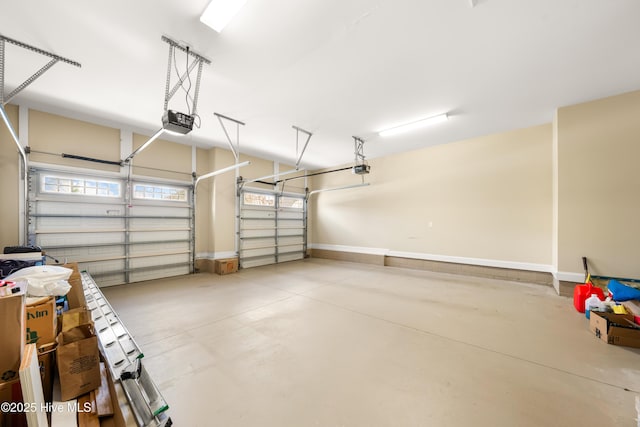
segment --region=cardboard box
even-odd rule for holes
[[[62,266],[73,270],[73,272],[67,281],[71,285],[71,289],[66,296],[68,301],[69,309],[80,308],[85,308],[87,305],[85,297],[84,290],[82,283],[81,275],[80,275],[77,263],[67,263]]]
[[[26,338],[25,329],[26,319],[25,302],[24,295],[17,294],[0,298],[0,382],[5,381],[10,381],[17,378],[23,349],[24,349]]]
[[[89,311],[83,308],[77,308],[66,311],[60,317],[60,332],[65,332],[82,325],[88,324],[93,326],[93,322],[91,314]]]
[[[57,321],[55,297],[44,297],[27,304],[26,309],[26,340],[27,344],[35,343],[38,347],[45,343],[50,343],[55,341],[57,334]]]
[[[633,314],[617,314],[591,311],[590,316],[590,330],[600,339],[610,344],[617,345],[640,348],[640,328],[635,328],[632,326],[633,322]]]
[[[215,272],[220,275],[223,275],[238,272],[238,258],[228,258],[226,259],[215,259]]]

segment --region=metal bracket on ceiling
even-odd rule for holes
[[[166,36],[162,36],[161,40],[169,44],[169,52],[165,92],[164,107],[164,112],[168,111],[168,103],[189,76],[193,69],[197,66],[198,68],[193,100],[192,110],[190,112],[191,115],[196,115],[197,109],[199,91],[203,64],[209,65],[212,61],[194,52],[187,46],[183,46]],[[181,50],[187,54],[187,58],[193,57],[194,62],[189,65],[186,72],[178,76],[178,82],[171,88],[171,80],[172,68],[174,64],[175,49]]]
[[[295,169],[297,170],[299,169],[301,160],[307,147],[311,137],[314,134],[295,125],[291,127],[296,130],[296,162]],[[305,142],[301,152],[299,154],[299,139],[300,131],[308,136]]]
[[[355,136],[351,136],[354,140],[355,156],[355,165],[363,164],[365,163],[364,146],[364,142],[365,142],[362,138]]]
[[[146,148],[164,133],[170,133],[172,130],[170,126],[174,124],[169,121],[164,121],[167,117],[168,105],[169,101],[183,85],[185,79],[187,79],[193,69],[198,65],[198,72],[192,106],[188,115],[196,115],[200,83],[203,64],[211,64],[210,60],[190,50],[190,48],[181,45],[166,36],[162,36],[161,39],[169,44],[169,54],[165,90],[163,127],[157,131],[142,145],[131,153],[122,163],[131,166],[131,160],[138,154]],[[183,74],[178,76],[179,81],[170,89],[172,67],[174,63],[175,49],[183,51],[187,53],[187,58],[190,56],[196,59],[192,63],[188,65],[187,69]],[[178,132],[184,134],[192,130],[190,125],[185,132]],[[190,96],[189,92],[185,89],[187,96]]]
[[[214,112],[214,114],[217,118],[224,132],[231,150],[234,156],[236,163],[239,161],[240,151],[240,126],[244,126],[245,123],[227,116]],[[231,138],[224,124],[223,119],[233,122],[236,126],[236,140],[235,145]]]
[[[4,106],[12,100],[19,93],[32,83],[54,65],[58,62],[64,62],[74,66],[81,67],[80,63],[71,60],[54,54],[35,47],[4,36],[0,35],[0,104]],[[5,95],[5,83],[4,79],[5,61],[5,47],[7,42],[14,45],[50,58],[52,59],[7,95]]]

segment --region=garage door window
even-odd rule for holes
[[[133,197],[136,199],[158,200],[173,201],[187,201],[187,190],[183,188],[150,185],[146,184],[134,184],[134,192]]]
[[[275,195],[269,194],[256,193],[248,192],[244,192],[243,203],[245,205],[260,206],[275,207]]]
[[[303,209],[304,199],[300,197],[293,197],[281,196],[279,202],[279,207],[284,208]]]
[[[84,178],[59,176],[43,175],[41,181],[42,192],[49,193],[81,195],[111,197],[121,197],[121,187],[119,182],[107,181]]]

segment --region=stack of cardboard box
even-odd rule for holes
[[[75,408],[74,413],[68,414],[81,426],[123,426],[124,422],[119,407],[113,381],[101,360],[98,343],[91,314],[87,309],[81,277],[77,264],[66,264],[73,271],[68,281],[72,287],[67,296],[68,310],[61,314],[62,306],[57,306],[55,297],[26,298],[24,289],[17,293],[5,292],[0,297],[0,368],[0,402],[13,402],[16,409],[21,408],[25,396],[19,375],[21,364],[26,365],[23,356],[26,345],[36,344],[37,356],[44,397],[47,406],[43,408],[49,418],[64,415],[56,412],[62,408]],[[25,411],[0,411],[0,427],[26,427],[28,422]],[[59,386],[54,391],[54,384]]]

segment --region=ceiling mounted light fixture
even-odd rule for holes
[[[420,128],[426,126],[435,124],[449,120],[448,119],[448,113],[430,117],[422,119],[408,123],[396,126],[379,131],[378,134],[383,137],[389,136],[406,132]]]
[[[214,30],[219,33],[223,30],[228,23],[229,23],[245,4],[247,0],[212,0],[207,7],[201,16],[200,21]]]

